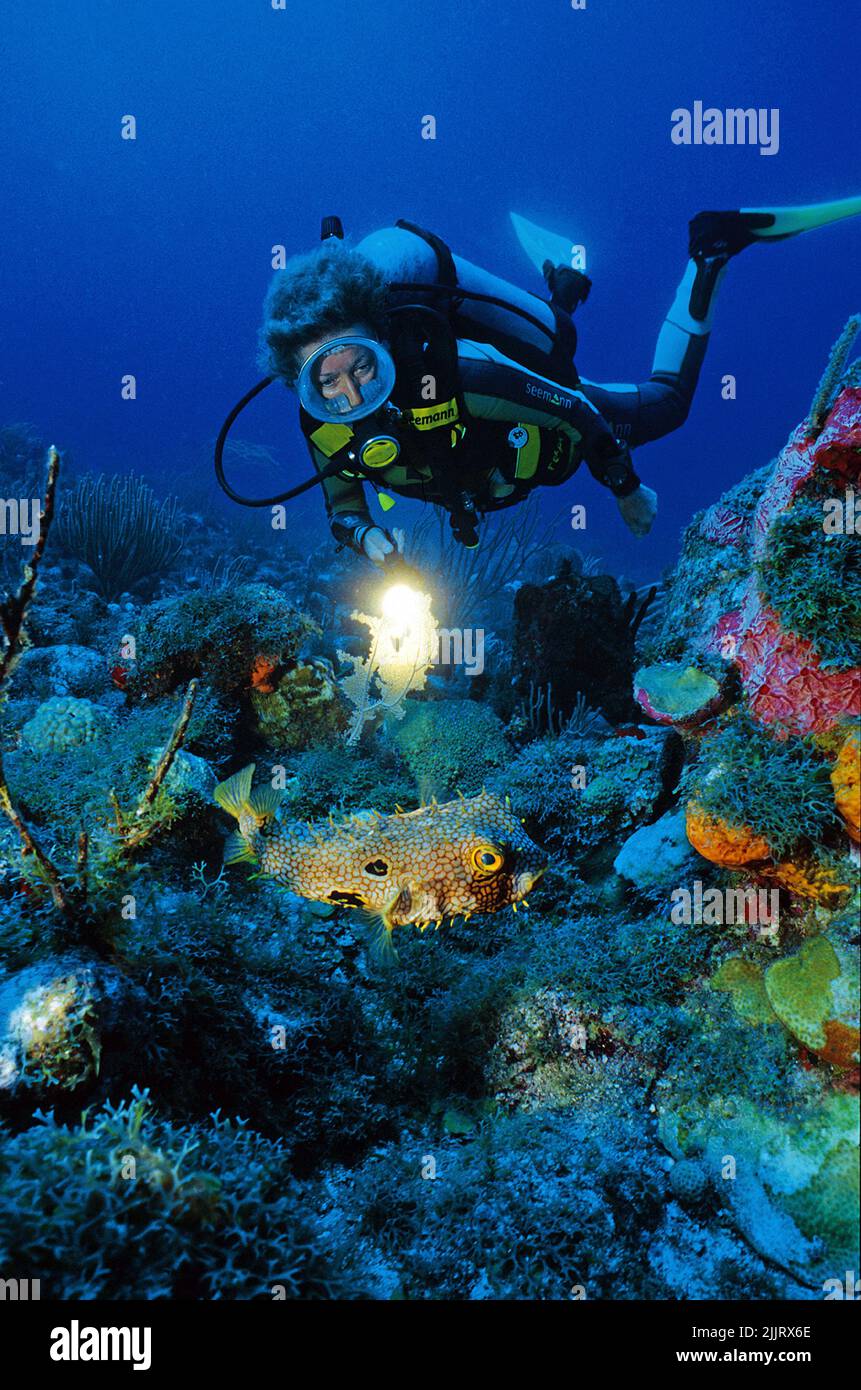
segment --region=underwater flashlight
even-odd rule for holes
[[[408,563],[401,552],[397,550],[393,550],[384,557],[383,568],[387,581],[392,584],[406,585],[408,588],[427,584],[425,578],[418,569]]]
[[[391,626],[406,629],[424,612],[424,597],[404,583],[398,583],[389,588],[383,596],[382,607],[383,616]]]

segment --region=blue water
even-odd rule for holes
[[[267,0],[87,0],[85,7],[49,0],[10,7],[4,17],[2,101],[3,313],[0,418],[32,420],[83,468],[144,471],[165,488],[180,473],[209,491],[211,442],[228,407],[257,378],[256,335],[273,243],[298,251],[316,240],[321,215],[337,211],[355,236],[403,216],[437,230],[462,254],[540,293],[542,287],[515,241],[506,216],[511,207],[586,244],[593,294],[579,315],[581,372],[599,381],[646,378],[657,332],[684,266],[687,219],[699,209],[815,201],[858,193],[859,173],[841,152],[857,119],[857,22],[837,0],[730,0],[590,1],[582,13],[563,0],[437,0],[432,4],[289,0],[287,11],[274,11]],[[632,541],[610,498],[583,472],[562,497],[547,495],[548,512],[570,499],[589,506],[588,547],[631,575],[650,579],[674,558],[680,526],[728,485],[772,457],[806,409],[830,344],[858,300],[859,227],[851,222],[745,254],[729,269],[697,401],[684,429],[637,454],[638,471],[660,493],[660,517],[648,541]],[[670,143],[671,111],[700,99],[707,105],[780,108],[780,153],[763,157],[755,147],[679,147]],[[308,471],[293,405],[281,391],[256,417],[244,416],[241,435],[269,441],[291,480]],[[119,380],[130,371],[138,378],[137,401],[122,401]],[[737,377],[737,400],[720,399],[724,373]],[[120,139],[121,118],[136,116],[137,141]],[[420,139],[421,117],[436,116],[437,140]]]

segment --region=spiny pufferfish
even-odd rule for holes
[[[545,857],[525,832],[507,804],[487,793],[390,815],[357,815],[344,822],[283,823],[277,815],[283,794],[268,786],[252,789],[255,766],[251,764],[214,789],[217,803],[237,820],[239,828],[227,841],[225,863],[254,862],[260,871],[302,898],[364,910],[377,923],[377,949],[390,950],[392,928],[413,923],[423,930],[433,921],[438,927],[444,919],[496,911],[521,902],[547,867]]]

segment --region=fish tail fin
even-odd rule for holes
[[[251,809],[252,787],[255,765],[252,763],[217,785],[214,791],[214,798],[218,805],[238,821],[242,813]]]
[[[256,863],[258,858],[254,849],[245,836],[238,831],[232,831],[227,838],[224,849],[224,865],[230,865],[240,863]]]
[[[251,795],[248,802],[248,808],[261,822],[274,816],[283,800],[283,792],[271,786],[264,786],[255,790]]]

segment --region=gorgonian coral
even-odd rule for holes
[[[65,498],[57,520],[57,534],[64,547],[91,570],[99,592],[104,599],[112,601],[144,579],[156,576],[169,569],[182,549],[183,539],[176,501],[172,498],[159,503],[149,485],[135,475],[106,477],[86,475]]]

